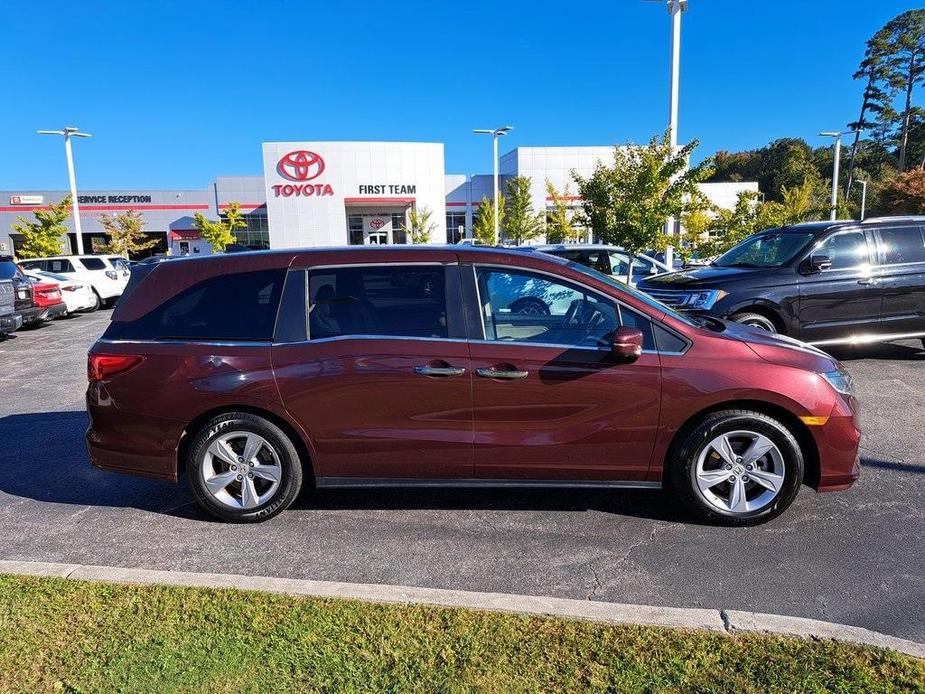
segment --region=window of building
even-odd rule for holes
[[[350,267],[309,271],[309,339],[319,339],[342,336],[363,335],[428,338],[447,338],[445,269],[441,266],[380,266],[376,267]]]
[[[446,222],[447,234],[446,232],[447,243],[452,244],[458,243],[465,235],[466,214],[458,212],[448,212],[446,215]]]
[[[884,249],[885,261],[887,265],[920,262],[925,262],[925,241],[921,227],[906,227],[904,228],[887,228],[879,230]]]
[[[614,301],[590,292],[580,287],[529,272],[481,268],[476,270],[485,338],[489,340],[550,344],[609,349],[617,326],[624,325],[640,328],[645,336],[645,349],[655,349],[650,321],[640,314],[619,306]]]
[[[405,244],[409,242],[407,236],[404,226],[406,223],[406,218],[405,213],[393,213],[391,216],[392,242],[394,244]]]
[[[350,245],[363,245],[364,241],[363,236],[363,219],[361,215],[350,215],[348,218],[348,236]]]

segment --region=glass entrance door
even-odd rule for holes
[[[365,245],[382,245],[390,243],[391,223],[391,216],[387,214],[363,215],[364,239]]]

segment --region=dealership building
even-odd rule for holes
[[[209,253],[209,245],[200,238],[193,221],[196,213],[218,220],[233,202],[239,202],[247,227],[236,231],[239,243],[256,248],[405,243],[411,242],[404,230],[410,210],[430,210],[434,230],[429,240],[434,243],[452,243],[471,236],[473,221],[482,197],[492,199],[493,175],[446,174],[443,144],[411,142],[337,142],[307,141],[263,143],[263,176],[220,176],[202,189],[162,190],[79,190],[79,203],[85,253],[99,251],[107,241],[100,217],[135,209],[143,214],[146,232],[158,243],[149,253],[168,251],[175,255]],[[533,209],[541,213],[553,204],[547,193],[548,180],[573,208],[581,205],[570,172],[590,176],[598,161],[612,162],[613,146],[585,146],[581,147],[517,147],[500,158],[501,185],[515,175],[530,177]],[[62,199],[67,191],[25,190],[0,191],[0,254],[11,254],[23,241],[13,229],[18,217],[32,218],[31,211]],[[757,183],[701,183],[702,192],[716,205],[731,209],[740,190],[757,191]],[[76,250],[73,220],[69,219],[68,248]]]

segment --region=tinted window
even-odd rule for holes
[[[921,227],[909,227],[905,228],[888,228],[879,230],[885,258],[885,264],[897,264],[917,262],[925,262],[925,240]]]
[[[447,338],[446,274],[443,266],[380,266],[376,267],[351,267],[310,270],[308,291],[309,309],[309,339],[319,339],[342,336],[365,335],[429,338]]]
[[[814,238],[814,234],[791,232],[763,232],[746,239],[715,260],[712,265],[723,267],[778,267],[783,265],[796,257]]]
[[[818,248],[813,251],[813,255],[819,255],[828,256],[831,262],[831,270],[854,268],[869,263],[868,245],[864,233],[858,231],[836,234],[826,239]]]
[[[121,271],[125,270],[129,270],[129,266],[125,259],[121,257],[113,257],[108,259],[113,268]]]
[[[616,328],[620,323],[640,328],[646,337],[650,349],[652,344],[651,329],[648,319],[628,309],[623,309],[623,315],[615,302],[576,285],[557,280],[548,276],[524,271],[487,268],[477,268],[477,280],[485,338],[489,340],[609,348]]]
[[[106,266],[103,260],[99,258],[83,257],[80,260],[85,269],[93,271],[98,270],[105,270]],[[59,270],[51,270],[54,271],[61,271]]]
[[[57,259],[53,260],[44,261],[44,268],[50,272],[58,273],[63,272],[73,272],[74,270],[73,266],[70,260],[64,259]]]
[[[250,341],[271,340],[285,269],[222,275],[202,281],[186,289],[136,321],[129,323],[113,322],[106,336],[115,339],[154,339],[161,338]]]
[[[687,345],[687,342],[672,332],[657,324],[654,327],[655,338],[659,351],[663,353],[670,353],[683,352]]]

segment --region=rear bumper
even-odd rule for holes
[[[849,488],[858,478],[860,473],[859,450],[861,434],[857,421],[856,413],[845,402],[838,402],[825,425],[810,427],[819,450],[820,476],[817,492],[840,491]]]
[[[65,315],[67,312],[67,305],[62,302],[60,303],[54,304],[44,308],[41,320],[50,320]]]
[[[19,329],[23,323],[23,319],[19,312],[0,316],[0,334],[6,334],[11,333]]]

